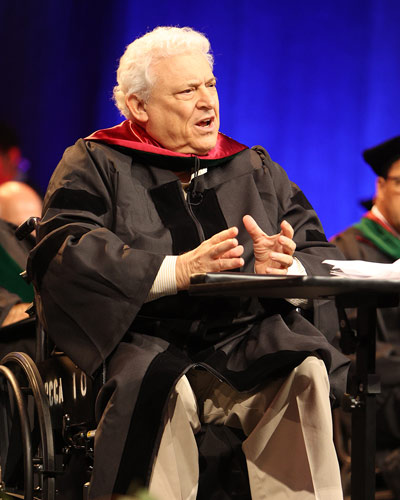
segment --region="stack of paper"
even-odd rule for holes
[[[400,258],[393,263],[389,264],[380,263],[358,260],[346,260],[342,261],[336,260],[325,260],[322,262],[333,266],[330,273],[337,276],[357,278],[393,279],[400,279]]]

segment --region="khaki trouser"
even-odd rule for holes
[[[156,460],[154,464],[149,490],[155,500],[196,500],[198,476],[198,453],[194,435],[200,428],[200,422],[227,425],[236,428],[242,428],[247,437],[242,446],[247,463],[252,499],[257,500],[298,500],[339,500],[343,498],[339,467],[332,437],[332,422],[329,398],[329,383],[324,363],[316,357],[310,356],[291,372],[288,377],[273,381],[257,393],[239,393],[226,384],[204,371],[194,370],[180,379],[169,402],[165,426]]]

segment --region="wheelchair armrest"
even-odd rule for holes
[[[15,231],[15,235],[18,240],[22,240],[24,239],[36,229],[41,218],[37,217],[29,217],[26,221],[21,224]]]

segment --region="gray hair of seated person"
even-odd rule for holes
[[[124,117],[132,119],[130,112],[126,104],[126,98],[133,94],[146,103],[150,96],[152,87],[156,81],[151,71],[151,66],[163,58],[188,53],[199,52],[205,56],[212,70],[214,61],[209,41],[203,34],[188,27],[160,26],[140,37],[127,46],[125,51],[121,58],[117,72],[117,84],[114,88],[113,93],[114,102]]]

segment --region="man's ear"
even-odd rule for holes
[[[126,104],[131,114],[136,121],[142,124],[147,123],[148,119],[148,115],[146,111],[146,107],[145,103],[141,100],[134,94],[133,94],[126,98]]]
[[[386,179],[382,177],[378,176],[376,180],[375,199],[375,203],[379,209],[385,197],[385,192],[384,188],[386,183]]]
[[[379,192],[384,186],[386,181],[384,177],[379,176],[376,181],[376,191]]]

